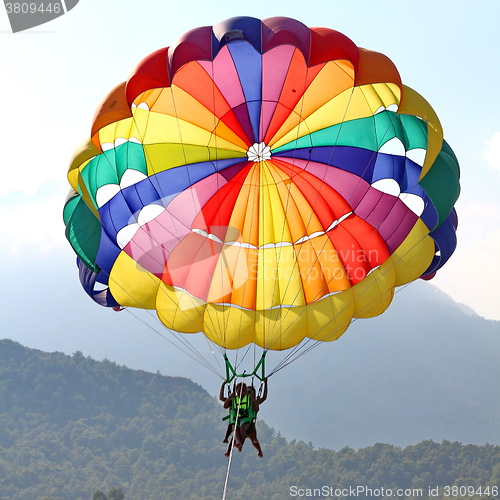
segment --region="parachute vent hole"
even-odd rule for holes
[[[96,282],[93,288],[94,292],[101,292],[108,289],[108,286],[109,285],[98,282]]]
[[[242,30],[233,30],[228,32],[224,34],[225,41],[229,41],[237,39],[244,39],[244,36]]]

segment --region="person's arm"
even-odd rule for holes
[[[264,389],[262,397],[261,396],[258,400],[258,403],[259,405],[263,403],[267,398],[268,391],[267,378],[268,377],[264,378]]]
[[[224,381],[220,389],[220,392],[219,397],[220,401],[225,402],[226,402],[227,399],[224,394],[225,391],[226,381]]]
[[[256,397],[255,398],[255,393],[249,389],[248,394],[250,398],[252,407],[255,412],[258,412],[259,410],[259,403]]]
[[[223,407],[227,409],[228,408],[231,406],[233,398],[234,398],[234,393],[229,396],[229,397],[225,399]]]

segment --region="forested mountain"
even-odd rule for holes
[[[0,500],[89,500],[93,499],[159,500],[220,499],[229,461],[224,457],[222,410],[219,404],[200,387],[186,379],[169,377],[125,368],[108,361],[98,362],[77,353],[71,356],[28,349],[8,339],[0,342]],[[446,441],[439,443],[428,441],[404,448],[383,444],[357,450],[347,447],[338,451],[315,449],[309,444],[286,440],[259,420],[258,429],[265,456],[260,460],[249,443],[232,460],[228,499],[276,499],[321,495],[333,498],[356,492],[356,498],[387,498],[400,494],[406,498],[437,498],[428,490],[442,498],[448,486],[455,486],[455,492],[466,498],[495,497],[500,480],[500,447],[489,445],[475,446]]]
[[[379,317],[355,321],[338,341],[318,346],[271,379],[273,404],[263,408],[263,418],[275,427],[281,419],[285,425],[279,429],[285,436],[311,441],[316,445],[337,449],[347,445],[356,448],[368,446],[382,441],[404,446],[429,439],[436,441],[448,440],[480,444],[500,444],[500,321],[487,320],[470,311],[430,284],[419,281],[397,292],[392,305]],[[290,395],[286,387],[293,387],[300,404],[288,419],[280,408],[288,407]],[[329,426],[331,431],[325,437],[323,429]],[[322,412],[314,410],[320,400]]]

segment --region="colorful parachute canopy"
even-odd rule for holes
[[[454,252],[457,220],[453,207],[459,193],[459,168],[455,156],[443,138],[442,128],[433,109],[418,93],[403,85],[395,65],[384,55],[361,49],[341,33],[325,28],[310,28],[290,18],[259,19],[239,17],[188,32],[176,45],[151,54],[139,64],[132,76],[110,93],[96,113],[89,142],[76,152],[67,175],[73,190],[64,209],[67,236],[77,255],[81,281],[88,294],[103,305],[155,309],[163,324],[177,332],[204,332],[214,343],[233,350],[253,342],[267,349],[284,350],[307,338],[328,341],[338,338],[354,318],[372,317],[383,312],[391,302],[395,288],[416,279],[432,277]]]

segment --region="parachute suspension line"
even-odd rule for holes
[[[253,344],[253,365],[255,368],[256,364],[256,346],[257,345]],[[252,376],[251,382],[253,387],[254,380],[254,376]]]
[[[237,365],[238,368],[243,362],[247,356],[251,349],[251,344],[248,344],[246,347],[246,348],[243,355],[242,355],[240,360],[238,364]]]
[[[297,345],[278,365],[271,373],[271,375],[275,373],[285,366],[289,364],[291,361],[286,362],[291,356],[300,351],[304,350],[304,348],[308,343],[313,342],[313,345],[308,347],[302,354],[302,352],[298,355],[292,361],[293,361],[297,359],[317,345],[321,343],[323,340],[322,338],[314,340],[310,338],[306,341]],[[366,306],[360,312],[370,309],[371,305],[378,299],[376,298],[366,304]],[[418,240],[412,247],[408,249],[407,253],[410,251],[424,239],[427,235],[422,238]],[[407,287],[412,282],[410,282],[403,285],[394,292],[397,293],[401,290]],[[353,318],[349,323],[353,322],[360,318]],[[398,261],[405,256],[403,255],[395,262],[399,262]],[[370,285],[370,287],[374,286],[377,283],[375,282]],[[327,323],[318,333],[328,325]],[[328,334],[328,331],[324,336],[325,338]],[[388,270],[383,273],[388,272],[389,271]]]
[[[241,378],[252,377],[252,381],[259,366],[261,365],[262,361],[259,362],[257,367],[254,356],[253,366],[256,367],[249,373],[245,370],[238,374],[240,367],[249,353],[253,344],[251,343],[246,346],[245,351],[240,360],[235,362],[234,367],[232,365],[226,353],[223,356],[225,361],[226,375],[226,381],[229,383],[237,378]],[[254,353],[255,351],[255,343],[254,346]]]
[[[191,355],[178,345],[173,342],[170,338],[164,335],[150,325],[137,315],[132,313],[128,307],[125,310],[149,328],[174,346],[211,371],[221,378],[223,378],[214,366],[193,346],[182,337],[182,334],[169,329],[172,337],[176,339],[178,343],[182,345],[193,354]],[[121,290],[146,311],[147,314],[155,321],[159,322],[164,327],[163,323],[160,322],[159,318],[152,313],[146,306],[147,305],[140,301],[126,290],[123,286],[113,280],[113,281]],[[109,273],[101,270],[108,278],[108,282],[110,278]],[[218,359],[217,361],[221,369]]]
[[[202,362],[200,364],[212,366],[211,371],[216,370],[215,366],[208,361],[203,354],[187,341],[183,334],[171,329],[168,329],[172,336],[174,338],[187,349],[193,353]],[[142,303],[118,283],[114,283],[121,288],[121,289],[139,305],[157,322],[165,328],[167,328],[153,312],[146,308],[146,304]],[[163,288],[159,288],[159,293],[164,293],[166,298],[173,304],[175,304],[171,296],[166,293]],[[219,361],[217,360],[209,343],[209,339],[205,337],[210,348],[210,350],[220,368],[221,368]],[[180,312],[188,317],[186,312],[181,310]],[[153,280],[149,273],[147,275],[149,279]],[[177,308],[175,315],[179,312]],[[191,318],[191,322],[195,321]],[[218,376],[221,376],[219,371]],[[127,308],[128,312],[129,308]]]
[[[199,363],[208,368],[210,366],[209,370],[216,372],[218,376],[222,378],[220,374],[212,364],[206,359],[204,355],[200,352],[183,337],[183,334],[179,333],[174,330],[169,329],[173,337],[196,357]],[[117,286],[152,317],[156,321],[157,321],[165,327],[158,317],[147,308],[147,304],[145,304],[132,295],[132,294],[119,283],[114,281],[115,285]],[[145,324],[158,333],[156,329],[155,329],[146,323]],[[103,271],[107,276],[109,282],[110,275],[104,271]],[[152,280],[153,279],[148,272],[147,274],[148,278]],[[171,300],[172,300],[170,296],[166,295]],[[170,343],[175,344],[169,339]],[[168,337],[162,336],[166,339]],[[130,312],[129,308],[126,309]],[[137,317],[139,316],[135,315],[133,316]]]
[[[169,331],[172,335],[172,338],[176,340],[177,344],[168,336],[163,334],[155,328],[146,322],[136,314],[131,311],[130,308],[126,308],[126,311],[172,345],[193,359],[219,377],[222,378],[221,373],[221,367],[216,357],[214,356],[219,366],[219,370],[198,350],[185,339],[181,336],[183,335],[169,329]],[[154,321],[156,321],[165,327],[151,311],[147,310],[146,311]]]
[[[126,308],[125,311],[132,315],[136,319],[142,323],[151,330],[163,339],[165,340],[195,361],[202,365],[218,377],[223,378],[219,372],[199,353],[188,344],[185,344],[186,350],[172,341],[169,337],[166,336],[161,332],[149,324],[137,315],[130,310],[130,308]],[[176,336],[173,337],[179,340]]]
[[[223,378],[214,366],[193,346],[179,333],[169,329],[172,337],[176,339],[178,343],[183,345],[186,349],[192,353],[191,357],[197,361],[197,362],[211,371],[221,378]],[[159,318],[152,313],[147,307],[147,304],[143,303],[135,297],[119,283],[113,280],[116,286],[118,287],[144,310],[150,316],[164,327],[166,327],[160,322]],[[156,333],[183,352],[187,353],[180,346],[176,344],[169,338],[163,335],[157,330],[136,315],[131,312],[129,308],[125,308],[128,312]],[[101,270],[107,277],[109,283],[110,275],[105,270],[101,269]]]
[[[307,353],[314,348],[323,343],[322,339],[315,340],[308,338],[305,342],[298,345],[273,369],[269,375],[270,376],[281,370],[281,369],[295,361]],[[411,282],[402,286],[395,291],[397,294],[411,284]],[[350,323],[356,322],[359,318],[353,318]],[[313,343],[306,348],[305,345]],[[295,358],[293,356],[296,354]],[[370,303],[368,306],[372,304]]]
[[[222,366],[220,362],[218,357],[216,356],[215,349],[217,349],[221,355],[223,352],[223,348],[209,339],[206,335],[202,335],[202,336],[205,340],[209,349],[221,372],[223,371]]]
[[[294,347],[291,352],[278,365],[281,369],[284,362],[296,353],[303,350],[308,343],[313,342],[313,346],[309,346],[304,352],[309,352],[312,348],[321,343],[328,334],[328,331],[322,339],[316,339],[314,340],[310,338],[304,342]],[[360,312],[370,309],[371,305],[378,299],[376,298],[366,304],[366,305]],[[407,252],[411,251],[414,247],[420,243],[427,236],[425,236],[417,241]],[[398,288],[397,292],[407,287],[411,282],[405,284]],[[318,332],[318,333],[325,329],[328,324],[327,322]],[[348,322],[350,323],[360,318],[354,318]],[[271,373],[271,375],[277,372],[276,367]],[[302,353],[295,358],[293,360],[297,359],[302,356]],[[398,261],[405,256],[403,255],[395,262],[399,262]],[[370,285],[370,287],[374,286],[377,283],[375,282]],[[287,361],[286,365],[290,363]],[[388,272],[388,270],[383,273]],[[349,325],[345,325],[346,327]]]
[[[270,373],[269,376],[273,375],[293,362],[297,360],[319,345],[322,344],[322,340],[317,340],[307,339],[306,344],[313,341],[313,344],[309,346],[305,349],[301,349],[298,353],[297,356],[293,357],[293,353],[291,353],[284,358]],[[403,290],[411,284],[411,282],[402,286],[395,291],[396,294]],[[352,323],[356,321],[361,318],[353,318]]]

